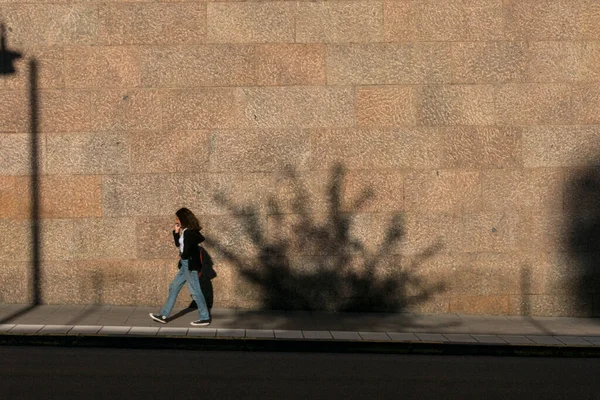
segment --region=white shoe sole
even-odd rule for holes
[[[209,326],[210,324],[210,322],[202,323],[196,323],[192,322],[191,324],[190,322],[190,325],[195,326]]]
[[[149,314],[151,318],[152,319],[157,322],[165,324],[168,322],[165,320],[163,320],[159,318],[157,318],[152,314],[154,313],[149,313]]]

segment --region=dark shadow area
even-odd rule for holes
[[[30,216],[31,226],[31,240],[32,252],[31,257],[32,261],[30,278],[31,296],[32,302],[31,306],[1,320],[0,323],[6,323],[28,312],[41,303],[42,292],[40,283],[41,233],[39,179],[39,151],[38,147],[39,125],[38,77],[37,61],[32,57],[29,62],[30,73],[29,80],[29,94],[30,118],[29,123],[30,133],[30,155],[31,175],[30,192],[31,212]],[[16,73],[13,63],[16,59],[23,57],[20,53],[6,49],[5,25],[0,25],[0,76],[10,75]]]
[[[326,213],[314,212],[310,192],[294,170],[287,169],[284,179],[292,186],[292,200],[284,202],[275,198],[269,198],[268,229],[265,225],[256,206],[239,204],[221,194],[214,197],[241,225],[244,237],[236,238],[237,242],[248,242],[251,248],[246,255],[232,249],[227,243],[207,237],[207,244],[234,266],[245,283],[251,286],[246,292],[258,297],[262,308],[277,310],[304,310],[346,312],[397,312],[408,311],[446,289],[444,283],[427,281],[419,275],[418,267],[442,248],[437,244],[430,245],[419,254],[409,257],[401,256],[398,249],[405,233],[401,214],[392,215],[387,222],[377,222],[379,214],[361,214],[375,220],[367,230],[369,238],[362,238],[358,231],[356,216],[374,196],[373,188],[365,188],[353,199],[343,198],[345,171],[340,164],[331,169],[326,196]],[[237,295],[243,297],[243,291]]]
[[[587,167],[572,172],[566,184],[565,197],[565,210],[566,224],[563,237],[569,257],[568,268],[573,269],[567,273],[574,291],[573,306],[578,316],[600,316],[598,297],[600,290],[600,167]],[[600,161],[596,164],[600,165]]]

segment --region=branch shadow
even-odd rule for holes
[[[346,173],[343,166],[339,164],[331,169],[326,192],[326,212],[321,215],[312,211],[311,193],[293,168],[287,168],[284,175],[293,188],[292,200],[286,203],[271,196],[269,202],[268,228],[262,223],[258,207],[251,205],[239,205],[222,193],[215,194],[215,200],[241,223],[243,234],[253,248],[246,254],[241,254],[225,242],[208,236],[206,243],[235,268],[245,283],[251,285],[253,293],[257,293],[262,308],[276,310],[303,310],[314,311],[399,313],[411,310],[445,290],[444,282],[430,282],[419,275],[419,267],[443,248],[439,243],[432,244],[415,256],[405,258],[398,252],[405,233],[403,218],[399,213],[392,215],[383,228],[383,235],[375,235],[381,240],[364,240],[357,232],[356,216],[374,196],[373,187],[365,188],[353,199],[344,198],[344,182]]]

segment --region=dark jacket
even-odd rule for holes
[[[186,229],[183,235],[184,239],[184,248],[183,253],[180,253],[181,259],[189,261],[189,269],[191,270],[200,271],[202,267],[199,244],[205,240],[205,239],[199,230],[190,229]],[[180,234],[173,231],[175,245],[179,248],[179,242]]]

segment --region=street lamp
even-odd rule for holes
[[[0,24],[0,75],[10,75],[16,73],[13,63],[16,59],[23,57],[20,53],[8,50],[6,47],[5,26]]]

